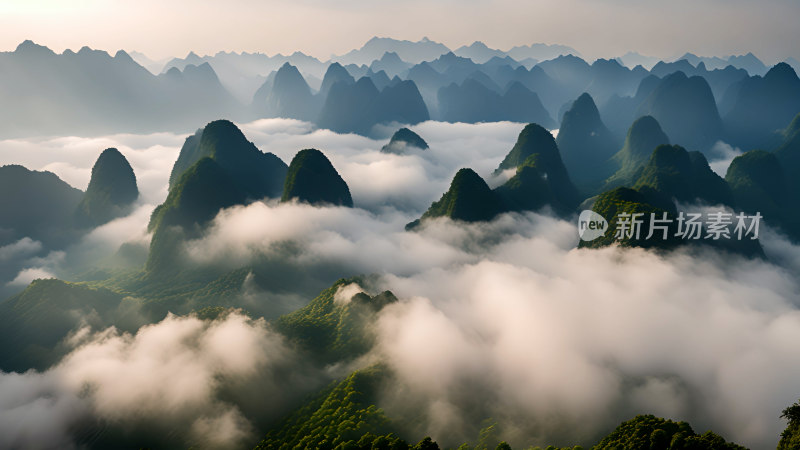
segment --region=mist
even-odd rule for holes
[[[549,211],[504,214],[489,223],[465,224],[443,219],[430,220],[413,233],[403,228],[443,194],[459,167],[471,167],[487,179],[513,145],[523,125],[511,123],[465,125],[427,122],[411,127],[430,144],[430,149],[399,156],[378,151],[387,141],[315,129],[303,121],[268,119],[240,125],[244,133],[263,151],[272,151],[288,163],[300,148],[322,149],[350,187],[356,208],[322,207],[268,200],[221,210],[202,237],[185,243],[186,263],[230,270],[278,261],[281,269],[249,291],[248,302],[269,302],[277,279],[299,280],[304,272],[316,275],[313,287],[358,274],[377,274],[380,289],[391,289],[400,300],[380,313],[377,345],[363,363],[386,362],[397,382],[383,390],[379,406],[414,438],[429,435],[446,447],[471,440],[487,418],[497,422],[499,437],[515,446],[592,444],[624,420],[647,413],[690,422],[697,433],[710,429],[740,444],[756,448],[774,447],[785,424],[779,412],[799,398],[800,341],[800,248],[767,227],[760,238],[768,260],[750,260],[709,250],[681,250],[666,254],[616,247],[599,250],[578,249],[576,224],[553,216]],[[76,331],[67,341],[72,351],[45,373],[0,374],[0,447],[81,446],[80,431],[112,424],[123,434],[145,429],[168,434],[169,444],[251,448],[264,430],[260,426],[288,411],[293,399],[320,385],[321,375],[300,365],[288,344],[262,320],[235,313],[214,321],[172,316],[129,335],[110,328],[100,332]],[[165,199],[169,171],[185,136],[162,133],[157,135],[0,141],[0,163],[20,163],[32,169],[51,170],[76,187],[85,188],[92,164],[103,148],[116,145],[132,164],[143,196],[130,215],[99,227],[64,251],[42,254],[41,244],[28,238],[0,249],[0,262],[25,261],[8,281],[20,288],[35,277],[69,274],[68,261],[95,264],[127,242],[145,248],[151,239],[145,228],[153,207]],[[731,151],[721,153],[718,170],[730,163]]]
[[[238,312],[213,321],[203,321],[195,317],[169,316],[159,323],[142,327],[135,335],[117,332],[113,327],[97,333],[82,328],[67,339],[73,350],[54,367],[42,373],[30,371],[24,374],[0,373],[0,446],[7,448],[76,448],[82,445],[81,438],[93,434],[94,444],[118,445],[119,436],[136,435],[138,442],[148,442],[157,446],[193,446],[197,448],[243,448],[252,446],[265,419],[276,420],[298,395],[318,385],[316,381],[302,374],[290,348],[280,336],[271,331],[262,319],[254,320]]]

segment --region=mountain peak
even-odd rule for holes
[[[352,207],[353,203],[349,188],[328,159],[322,152],[316,149],[304,149],[297,153],[290,163],[281,200],[283,202],[295,200],[312,204],[331,205]]]
[[[784,62],[780,62],[768,70],[763,79],[772,82],[780,82],[788,80],[797,80],[798,78],[797,74],[793,68],[788,64]]]
[[[101,153],[93,167],[90,183],[76,213],[79,224],[85,226],[95,226],[100,225],[125,214],[131,205],[138,197],[139,193],[134,172],[127,160],[116,148],[108,148]]]
[[[467,168],[462,168],[455,175],[447,192],[426,211],[419,220],[406,225],[408,230],[413,229],[423,220],[428,218],[443,217],[470,222],[492,220],[500,211],[497,197],[482,178],[474,170]]]
[[[425,150],[429,148],[428,143],[416,133],[407,128],[401,128],[395,132],[391,138],[390,142],[382,147],[381,151],[385,153],[395,153],[400,154],[405,153],[407,148],[414,147]]]
[[[21,54],[33,54],[52,55],[56,54],[46,46],[39,45],[35,43],[31,40],[25,40],[17,46],[14,53]]]

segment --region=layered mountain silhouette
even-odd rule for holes
[[[682,72],[676,72],[661,80],[638,108],[636,116],[650,115],[654,117],[673,143],[695,150],[705,152],[709,150],[716,141],[723,138],[723,127],[712,91],[705,79],[699,76],[688,77]]]
[[[426,141],[416,133],[406,128],[401,128],[393,134],[389,142],[381,148],[381,152],[389,153],[402,154],[406,153],[413,148],[424,150],[429,148],[429,147]]]
[[[347,84],[354,84],[356,79],[340,64],[335,62],[329,65],[326,71],[321,84],[320,93],[324,98],[326,98],[331,88],[335,83],[340,82]]]
[[[542,104],[537,94],[533,92],[517,81],[511,83],[502,95],[474,77],[470,77],[460,86],[454,83],[442,88],[438,92],[439,115],[441,119],[446,121],[471,123],[504,120],[520,122],[535,122],[551,128],[556,125]]]
[[[123,50],[112,56],[105,52],[83,47],[77,52],[66,50],[60,54],[26,40],[12,52],[0,52],[0,64],[4,69],[3,79],[0,83],[0,95],[6,104],[13,104],[14,108],[0,110],[0,136],[15,136],[51,134],[91,134],[113,132],[145,132],[175,130],[222,115],[240,114],[241,106],[220,83],[214,71],[208,64],[190,65],[183,70],[175,69],[157,76],[138,64]]]
[[[414,82],[408,80],[389,85],[380,92],[369,77],[363,77],[354,84],[343,82],[334,83],[328,94],[317,121],[318,126],[342,133],[350,132],[368,135],[376,124],[397,122],[412,125],[429,119],[427,108]]]
[[[579,189],[592,190],[600,183],[611,175],[616,169],[610,159],[619,147],[615,144],[614,139],[603,123],[592,97],[588,94],[584,93],[574,101],[570,109],[566,112],[562,121],[556,141],[565,165]]]
[[[287,174],[281,201],[285,202],[294,200],[315,205],[353,206],[353,201],[348,186],[324,154],[317,149],[304,149],[297,153],[291,162]]]
[[[75,213],[77,224],[85,227],[101,225],[115,218],[120,217],[128,213],[133,203],[138,198],[139,193],[134,172],[127,160],[116,148],[108,148],[102,152],[92,169],[92,175],[87,189]]]
[[[800,80],[792,67],[785,63],[779,63],[770,69],[763,78],[756,76],[745,79],[729,94],[733,98],[731,110],[725,115],[725,121],[734,144],[744,149],[763,148],[773,147],[780,142],[779,131],[784,129],[800,110]]]
[[[274,78],[266,83],[264,89],[260,88],[254,100],[254,107],[258,113],[265,117],[276,117],[291,118],[310,121],[315,119],[319,108],[317,99],[313,94],[306,81],[297,68],[287,62],[276,72]]]

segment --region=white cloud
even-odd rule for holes
[[[243,395],[261,394],[262,405],[279,406],[286,395],[271,375],[274,370],[285,370],[293,356],[280,337],[268,329],[263,320],[252,320],[238,313],[232,313],[224,318],[209,322],[190,317],[169,316],[159,323],[143,327],[134,335],[120,333],[112,328],[95,334],[81,333],[76,340],[82,342],[56,366],[43,373],[29,372],[22,374],[0,372],[0,446],[27,448],[74,447],[72,432],[80,433],[81,425],[93,420],[127,429],[143,426],[146,433],[161,432],[165,445],[193,445],[199,448],[229,448],[249,445],[257,438],[253,425],[235,402]]]

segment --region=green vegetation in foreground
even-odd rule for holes
[[[372,297],[362,292],[342,301],[337,301],[335,297],[338,290],[353,283],[364,283],[360,277],[346,279],[340,279],[329,288],[324,290],[306,306],[289,314],[280,317],[275,323],[276,329],[323,361],[329,363],[352,359],[365,353],[374,345],[374,337],[371,325],[377,317],[377,312],[387,305],[398,300],[389,290]]]
[[[342,381],[331,385],[292,414],[278,427],[269,433],[258,445],[256,449],[266,450],[311,449],[408,449],[412,447],[391,432],[391,421],[375,404],[379,387],[389,376],[384,368],[379,365],[355,372]],[[423,440],[417,448],[433,448],[430,441]]]
[[[624,422],[611,433],[594,446],[593,450],[645,449],[660,450],[746,450],[745,448],[736,444],[727,442],[720,436],[710,431],[700,435],[696,434],[689,424],[685,422],[675,422],[650,415],[640,415],[631,420]]]

